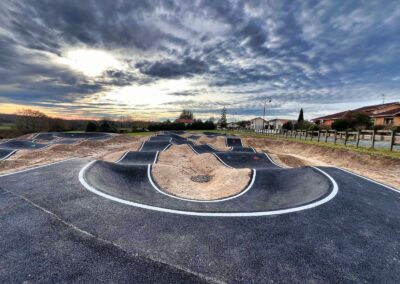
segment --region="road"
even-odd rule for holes
[[[348,282],[374,282],[395,283],[400,281],[400,194],[385,187],[335,168],[323,168],[338,184],[338,193],[333,199],[317,207],[301,211],[270,216],[250,217],[215,217],[187,216],[144,209],[118,203],[94,194],[83,187],[78,179],[79,171],[90,161],[85,159],[76,159],[11,175],[0,177],[0,282],[101,282],[173,283],[204,282],[252,283],[269,282],[315,282],[319,283]]]

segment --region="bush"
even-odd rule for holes
[[[331,126],[332,128],[333,129],[337,131],[343,131],[347,130],[350,126],[350,124],[349,120],[345,119],[339,119],[335,121],[334,121]]]

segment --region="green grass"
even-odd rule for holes
[[[0,125],[0,130],[11,130],[12,128],[12,126],[8,125]]]
[[[134,132],[126,133],[126,135],[131,136],[149,136],[154,134],[156,132],[152,132],[148,131],[150,132]]]

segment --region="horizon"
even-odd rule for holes
[[[191,110],[198,119],[219,118],[222,107],[227,107],[229,121],[246,120],[263,115],[264,100],[273,99],[267,106],[266,119],[282,118],[295,120],[302,107],[306,119],[370,105],[400,101],[400,43],[397,38],[400,33],[400,7],[396,1],[377,1],[340,3],[332,1],[303,1],[296,3],[285,1],[245,1],[219,2],[199,1],[192,3],[181,1],[126,1],[117,2],[83,1],[56,2],[30,1],[1,1],[0,6],[0,113],[13,114],[19,109],[28,108],[39,110],[50,116],[68,119],[96,119],[130,116],[137,120],[161,121],[175,119],[183,109]]]

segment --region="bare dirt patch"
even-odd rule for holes
[[[110,139],[105,141],[85,141],[77,144],[71,145],[56,144],[44,149],[32,150],[20,150],[8,159],[0,162],[0,173],[5,173],[17,170],[59,161],[75,157],[92,157],[98,159],[104,159],[110,161],[116,161],[126,150],[134,151],[138,149],[145,138],[143,137],[133,137],[121,135],[117,135]]]
[[[265,138],[243,138],[244,142],[249,146],[255,147],[259,151],[269,152],[274,158],[278,157],[277,162],[289,167],[293,167],[305,165],[324,166],[334,166],[341,167],[373,179],[400,189],[400,160],[362,153],[353,152],[345,149],[338,149],[306,144],[283,140],[277,140]]]
[[[199,144],[209,144],[215,148],[222,151],[226,151],[230,149],[230,148],[226,146],[226,142],[225,137],[220,136],[212,137],[208,137],[204,135],[203,135],[198,139],[195,141]]]
[[[251,170],[247,169],[231,169],[224,166],[211,154],[205,154],[197,155],[186,145],[174,145],[166,151],[161,153],[158,162],[154,165],[152,174],[155,180],[163,190],[171,194],[184,198],[200,200],[212,200],[219,199],[237,194],[246,188],[250,181]],[[208,181],[202,178],[202,182],[194,181],[200,176],[207,176]]]

